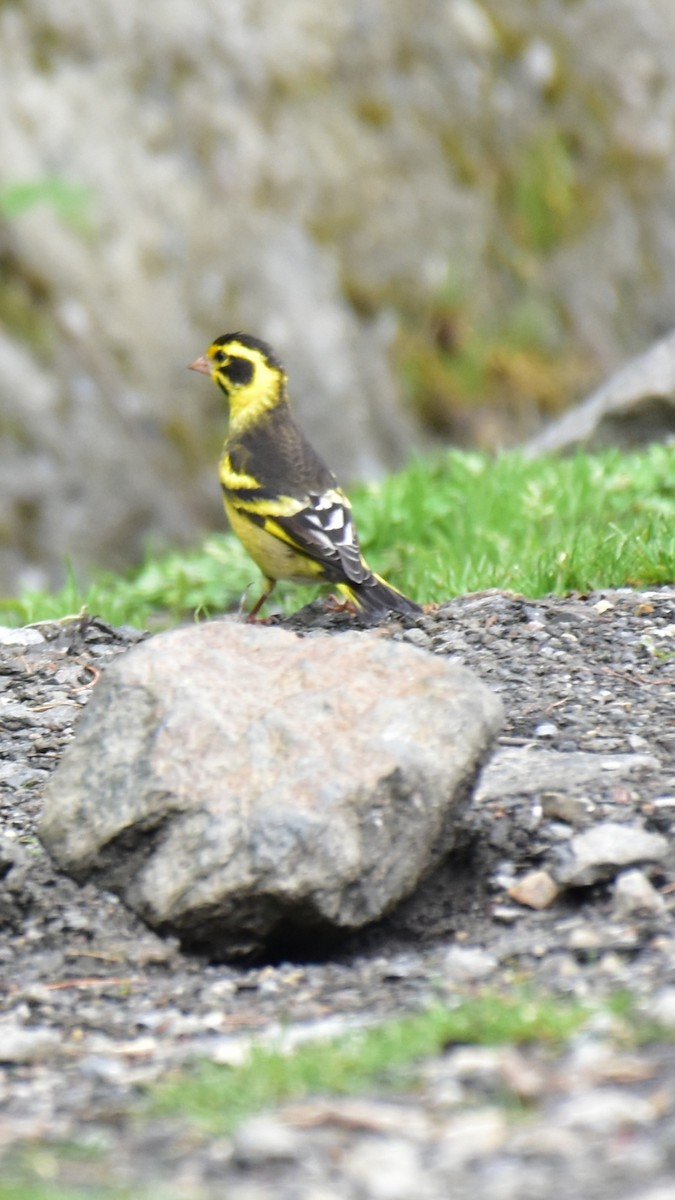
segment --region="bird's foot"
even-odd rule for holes
[[[326,599],[324,603],[324,607],[325,611],[333,613],[347,613],[353,616],[357,614],[358,610],[356,605],[349,599],[330,594]]]

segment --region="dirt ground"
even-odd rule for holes
[[[104,1185],[123,1196],[304,1200],[442,1198],[669,1200],[675,1198],[675,1057],[669,1039],[623,1053],[602,1023],[561,1052],[481,1048],[471,1060],[456,1047],[422,1069],[414,1093],[296,1104],[248,1121],[234,1136],[213,1135],[182,1118],[137,1113],[149,1086],[199,1059],[230,1063],[252,1039],[329,1034],[481,990],[529,986],[592,1004],[621,989],[630,989],[648,1017],[675,1027],[675,588],[537,600],[494,593],[461,598],[392,634],[473,668],[502,697],[507,715],[499,746],[597,755],[598,772],[581,783],[486,798],[468,811],[464,846],[389,919],[336,946],[304,945],[302,955],[279,951],[271,962],[218,966],[190,957],[146,929],[113,897],[57,874],[35,836],[42,789],[105,665],[144,635],[85,618],[23,634],[5,631],[0,646],[0,1154],[3,1164],[0,1196],[21,1195],[20,1181],[91,1196]],[[593,886],[566,888],[551,905],[536,911],[513,900],[514,881],[554,860],[559,847],[578,831],[608,822],[636,824],[670,838],[670,852],[657,866],[637,866],[643,902],[626,900],[619,866]],[[284,623],[295,629],[327,628],[339,636],[341,617],[321,617],[314,606]]]

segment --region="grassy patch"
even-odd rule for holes
[[[675,580],[675,446],[655,445],[627,456],[611,450],[597,455],[580,454],[564,459],[549,457],[528,461],[513,451],[496,457],[457,451],[412,461],[407,469],[379,484],[354,489],[352,495],[363,548],[372,566],[406,592],[424,602],[440,602],[458,594],[494,587],[512,589],[531,596],[625,585],[641,587]],[[72,576],[58,593],[26,592],[18,598],[0,600],[0,622],[14,625],[61,617],[85,609],[115,624],[156,625],[216,615],[236,608],[245,589],[250,586],[249,605],[258,594],[259,574],[235,538],[226,534],[209,536],[196,551],[151,557],[127,577],[98,573],[89,585],[81,588]],[[280,584],[273,598],[291,612],[316,594],[315,590]]]
[[[135,1187],[111,1190],[73,1188],[56,1184],[16,1179],[0,1182],[0,1200],[140,1200],[140,1196]],[[160,1194],[155,1191],[152,1200],[160,1200]]]
[[[175,1073],[150,1089],[142,1108],[133,1115],[137,1128],[168,1117],[175,1122],[176,1136],[195,1147],[233,1131],[246,1117],[289,1101],[320,1095],[367,1095],[395,1098],[413,1098],[423,1089],[422,1066],[457,1045],[532,1045],[559,1055],[576,1035],[609,1039],[620,1050],[672,1041],[675,1033],[643,1019],[636,999],[625,991],[591,1007],[572,999],[521,991],[510,995],[484,989],[403,1017],[399,1017],[331,1039],[307,1041],[284,1051],[282,1044],[255,1044],[242,1064],[232,1068],[203,1061]],[[3,1164],[0,1200],[151,1200],[179,1200],[184,1191],[168,1180],[133,1184],[116,1179],[105,1144],[52,1143],[26,1145]],[[493,1101],[515,1114],[522,1112],[522,1097],[510,1092],[504,1080],[496,1084]]]
[[[242,1065],[234,1069],[205,1062],[157,1086],[152,1102],[155,1112],[184,1115],[215,1132],[228,1131],[249,1114],[289,1099],[321,1094],[356,1094],[368,1091],[408,1092],[415,1089],[414,1066],[457,1043],[494,1045],[541,1042],[558,1047],[587,1021],[589,1013],[578,1004],[547,998],[505,998],[501,995],[487,993],[463,1000],[453,1007],[440,1005],[338,1038],[302,1044],[288,1053],[274,1047],[256,1046]]]

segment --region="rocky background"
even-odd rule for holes
[[[353,0],[330,6],[268,0],[168,0],[135,6],[128,0],[25,0],[0,6],[0,470],[0,586],[11,593],[24,584],[60,583],[64,562],[121,566],[138,557],[149,537],[187,541],[222,518],[212,469],[224,422],[215,395],[183,369],[216,334],[241,326],[273,340],[293,375],[302,422],[341,475],[373,474],[399,461],[422,425],[456,441],[494,445],[534,434],[544,415],[578,398],[609,370],[671,328],[675,320],[675,9],[669,0],[542,0],[420,0],[415,5]]]

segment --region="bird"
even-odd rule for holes
[[[330,584],[342,595],[344,606],[360,612],[367,620],[380,620],[390,612],[412,616],[421,614],[422,608],[370,569],[363,556],[349,501],[335,477],[296,424],[289,401],[287,373],[272,347],[257,337],[238,331],[217,337],[204,354],[189,365],[189,369],[209,376],[225,395],[229,404],[229,425],[218,469],[224,506],[232,530],[263,574],[263,592],[247,616],[253,622],[279,580]]]

